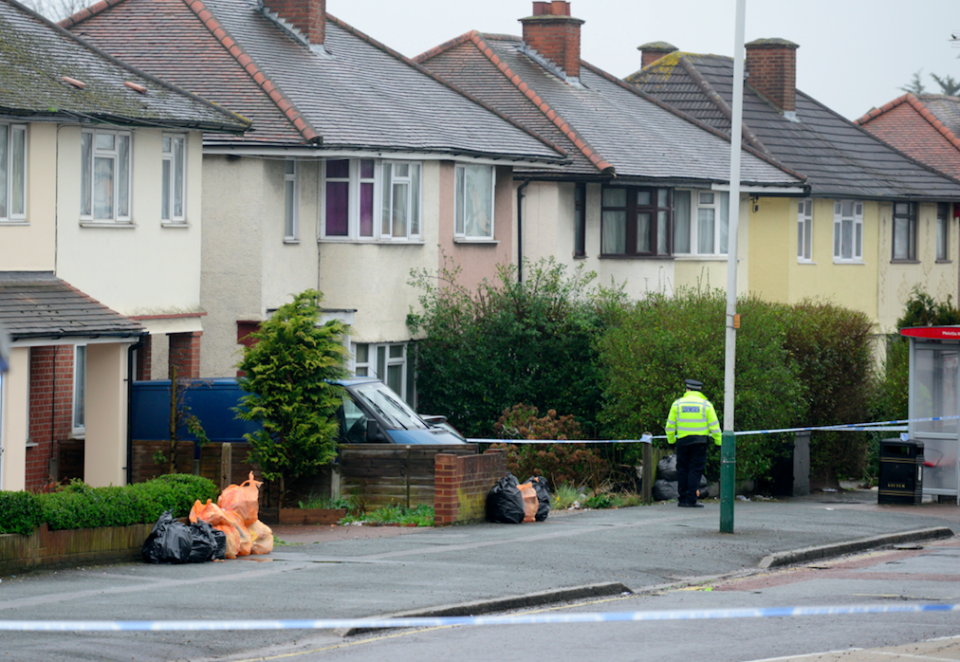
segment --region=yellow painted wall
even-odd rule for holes
[[[57,201],[56,196],[56,179],[50,174],[56,172],[57,148],[57,125],[52,123],[34,123],[29,125],[27,133],[27,172],[26,223],[4,223],[0,240],[0,264],[5,271],[53,271],[55,267]]]
[[[0,488],[9,491],[17,491],[25,489],[26,442],[28,434],[28,419],[29,365],[30,349],[25,347],[17,347],[12,349],[10,356],[10,371],[3,376],[3,385],[0,395],[4,400],[0,405],[3,417],[0,435],[3,445],[2,468],[4,473],[0,477]]]
[[[128,345],[124,343],[87,344],[87,379],[85,419],[84,478],[86,483],[95,487],[126,484],[126,443],[127,395],[125,384]]]
[[[750,274],[747,290],[767,301],[786,302],[790,300],[790,266],[796,264],[796,202],[786,198],[762,198],[749,208],[750,228],[750,239],[749,250],[747,254],[750,265]]]

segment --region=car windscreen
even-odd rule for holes
[[[384,419],[388,426],[398,429],[427,429],[428,427],[398,395],[383,383],[370,383],[366,384],[353,385],[349,389],[356,399],[363,402],[368,408]]]

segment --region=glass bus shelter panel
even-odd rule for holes
[[[915,419],[956,416],[960,402],[958,398],[958,378],[960,378],[960,353],[956,347],[946,348],[941,347],[927,348],[917,347],[915,353],[913,396],[910,418]],[[952,419],[944,421],[924,421],[911,424],[911,433],[921,438],[926,433],[937,433],[948,434],[957,438],[959,420]]]
[[[960,481],[960,467],[958,467],[958,450],[960,443],[955,439],[933,438],[921,438],[917,440],[923,441],[924,462],[922,478],[924,493],[946,495],[956,495]]]

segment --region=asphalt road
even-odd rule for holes
[[[3,577],[0,586],[0,620],[161,620],[358,618],[401,613],[482,613],[555,604],[570,598],[562,590],[579,589],[579,595],[605,599],[620,585],[640,595],[603,607],[618,611],[682,608],[692,600],[721,601],[726,606],[777,594],[772,588],[756,591],[720,591],[718,583],[758,576],[761,561],[772,554],[940,526],[960,531],[960,508],[944,504],[896,507],[877,506],[875,492],[820,495],[781,501],[736,503],[735,534],[719,534],[719,506],[714,502],[702,510],[679,509],[668,505],[551,515],[546,522],[519,526],[482,524],[439,529],[409,529],[384,532],[316,527],[276,532],[286,542],[269,555],[195,566],[119,565],[34,573],[19,577]],[[309,646],[361,651],[360,639],[345,639],[334,631],[257,631],[234,632],[52,633],[1,632],[0,660],[195,660],[213,658],[245,659],[254,652],[288,655]],[[700,659],[741,660],[769,657],[768,646],[745,658],[741,649],[727,657],[713,653],[699,634],[686,642],[703,646]],[[594,655],[572,655],[578,648],[552,631],[544,641],[560,645],[561,659],[602,659]],[[614,624],[565,626],[582,633],[601,633],[600,643],[616,641]],[[457,636],[489,637],[491,631],[459,627]],[[530,634],[525,647],[519,640],[502,648],[514,654],[530,649]],[[706,582],[717,584],[711,592],[676,590]],[[629,650],[651,637],[641,632],[622,644]],[[673,630],[680,624],[653,624],[654,632]],[[511,628],[497,628],[495,641],[504,640]],[[727,621],[733,630],[760,626]],[[814,650],[833,650],[834,643],[826,641]],[[830,596],[819,586],[811,596]],[[801,642],[811,642],[810,633],[797,635]],[[664,659],[675,659],[663,648]]]

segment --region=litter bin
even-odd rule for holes
[[[924,456],[923,443],[919,441],[895,439],[888,439],[880,441],[878,504],[920,504],[922,500],[922,475]]]

